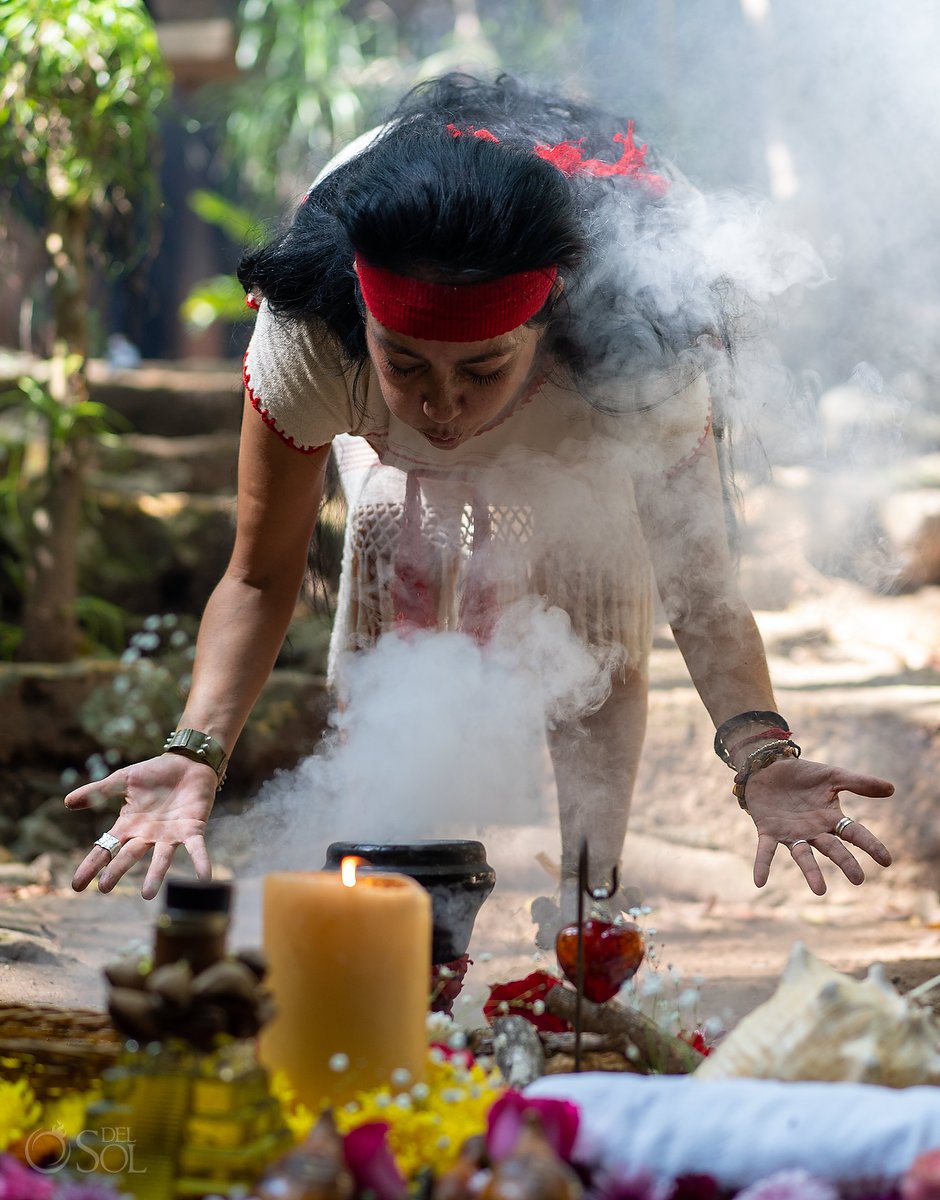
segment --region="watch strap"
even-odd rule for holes
[[[215,772],[218,779],[218,789],[224,784],[229,758],[221,744],[213,737],[197,730],[185,728],[175,730],[168,736],[164,745],[164,752],[178,753],[195,761],[207,763]]]

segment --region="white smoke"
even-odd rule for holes
[[[545,796],[539,785],[544,773],[545,727],[597,710],[607,696],[615,654],[588,650],[573,632],[567,614],[530,596],[510,606],[501,616],[493,639],[483,647],[463,633],[426,631],[381,636],[374,648],[351,656],[344,678],[345,705],[332,716],[332,730],[317,753],[264,785],[251,812],[212,823],[216,852],[250,858],[251,869],[308,869],[321,867],[326,843],[337,840],[398,842],[478,834],[484,827],[534,823],[544,816]]]

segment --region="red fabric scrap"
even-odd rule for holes
[[[534,972],[523,979],[502,984],[491,985],[489,997],[483,1007],[484,1016],[491,1023],[501,1015],[518,1015],[529,1021],[538,1029],[549,1032],[568,1032],[572,1027],[565,1020],[546,1011],[536,1013],[533,1007],[537,1001],[544,1001],[550,990],[560,982],[558,978],[545,972]]]

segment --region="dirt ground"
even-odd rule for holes
[[[727,1029],[770,994],[796,940],[839,969],[857,973],[880,961],[905,990],[940,971],[940,910],[936,871],[940,856],[940,827],[934,815],[940,752],[936,745],[940,719],[940,589],[928,588],[908,596],[881,597],[849,583],[831,583],[803,570],[786,609],[757,611],[776,683],[778,703],[811,757],[881,774],[897,783],[896,797],[886,801],[843,800],[845,811],[870,825],[894,850],[897,862],[886,871],[872,865],[867,883],[856,889],[830,870],[828,895],[817,899],[806,889],[795,865],[780,852],[768,887],[759,892],[751,882],[752,827],[729,795],[730,777],[711,752],[710,726],[675,650],[663,636],[654,653],[650,732],[624,860],[625,881],[639,888],[651,910],[642,920],[668,1005],[690,984],[700,991],[696,1019],[717,1018]],[[0,1002],[102,1007],[101,965],[138,941],[148,942],[156,907],[141,900],[132,880],[109,896],[70,893],[60,872],[58,889],[7,888],[0,905]],[[552,892],[552,881],[537,856],[557,859],[557,836],[548,813],[543,824],[482,832],[498,876],[497,888],[478,919],[471,950],[474,964],[456,1014],[468,1027],[477,1023],[488,982],[521,977],[537,964],[528,907],[534,896]],[[240,871],[234,945],[260,942],[260,879]],[[750,584],[759,593],[759,575]]]

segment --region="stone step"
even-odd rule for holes
[[[11,843],[18,857],[28,859],[47,849],[61,850],[65,844],[88,836],[87,814],[67,812],[60,801],[68,790],[88,780],[86,764],[113,749],[105,732],[106,718],[122,700],[130,713],[135,697],[142,694],[134,666],[115,661],[87,660],[66,664],[0,662],[0,773],[5,781],[0,796],[0,841]],[[224,806],[252,792],[278,769],[290,768],[314,749],[325,727],[331,705],[325,677],[305,671],[278,668],[270,676],[239,741],[220,803]],[[158,754],[166,728],[138,731],[148,750]],[[107,769],[114,769],[129,759],[118,753]],[[172,725],[178,705],[165,720]]]
[[[128,612],[142,614],[171,612],[196,615],[201,613],[212,590],[225,569],[234,539],[234,499],[226,495],[141,490],[118,486],[110,479],[107,487],[90,490],[91,514],[80,535],[79,552],[81,592],[116,604]]]
[[[240,363],[210,362],[200,366],[192,363],[145,362],[133,370],[114,368],[99,360],[93,360],[89,365],[88,379],[92,398],[109,406],[128,420],[134,432],[169,437],[190,436],[239,431],[242,411],[242,389]]]
[[[217,360],[174,362],[145,360],[135,369],[117,368],[100,359],[90,359],[87,367],[90,398],[107,405],[127,420],[133,432],[169,437],[203,435],[221,432],[237,432],[240,426],[243,394],[240,362],[229,360]],[[0,391],[12,386],[21,375],[28,374],[41,381],[48,379],[49,363],[35,356],[4,351],[0,356]]]
[[[135,433],[124,434],[117,443],[100,446],[96,452],[97,463],[92,476],[92,485],[103,486],[116,491],[155,493],[233,494],[236,487],[237,472],[238,432],[230,430],[221,430],[213,433],[175,436]]]

